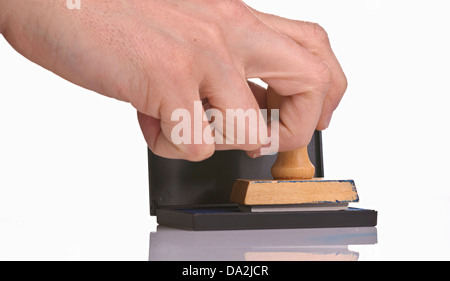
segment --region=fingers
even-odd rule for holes
[[[248,24],[243,27],[224,30],[220,40],[210,49],[204,45],[199,49],[193,48],[194,60],[190,61],[191,68],[199,74],[201,81],[193,81],[192,85],[178,86],[176,82],[163,86],[160,95],[167,96],[160,104],[157,114],[150,114],[154,111],[138,110],[141,127],[149,147],[158,155],[169,158],[179,158],[195,161],[206,159],[216,150],[238,149],[248,151],[250,155],[259,155],[268,136],[279,135],[279,151],[293,150],[307,145],[316,129],[322,130],[326,128],[347,87],[347,83],[344,73],[331,48],[326,32],[319,25],[289,20],[253,11],[255,17],[250,13],[252,20],[244,21]],[[274,122],[278,128],[277,133],[267,128],[259,109],[267,106],[265,100],[266,90],[246,81],[249,78],[259,78],[265,82],[280,96],[279,111],[279,121]],[[192,72],[186,71],[179,75],[189,77]],[[210,58],[213,53],[216,61]],[[204,100],[203,107],[200,100]]]
[[[241,93],[234,87],[240,83],[230,83],[227,88],[222,87],[214,92],[203,92],[208,100],[207,104],[197,101],[194,105],[178,106],[173,105],[170,109],[163,109],[162,112],[172,112],[170,117],[162,113],[160,120],[142,113],[138,111],[138,119],[145,139],[150,149],[156,154],[163,157],[173,159],[185,159],[191,161],[199,161],[209,158],[215,150],[227,150],[238,149],[246,151],[252,151],[260,148],[267,137],[267,131],[266,124],[260,112],[259,107],[248,86],[242,85]],[[187,109],[193,106],[193,110]]]
[[[163,157],[173,159],[185,159],[191,161],[200,161],[208,158],[217,150],[227,150],[236,149],[250,151],[260,148],[267,138],[267,129],[265,121],[260,111],[258,103],[245,79],[232,69],[227,73],[214,71],[206,77],[199,94],[179,94],[177,99],[162,103],[158,119],[138,111],[138,119],[145,139],[150,149],[156,154]]]
[[[324,61],[329,67],[332,73],[332,79],[330,87],[325,99],[321,116],[316,129],[322,130],[328,127],[333,112],[339,104],[347,88],[347,80],[339,62],[336,57],[331,47],[327,32],[319,25],[315,23],[296,21],[272,15],[259,12],[249,7],[258,18],[267,25],[284,34],[303,47]]]
[[[262,116],[258,102],[244,76],[233,68],[230,68],[226,70],[209,72],[201,89],[201,97],[207,99],[210,108],[206,112],[209,118],[215,139],[216,150],[228,150],[237,149],[247,151],[251,151],[260,148],[267,138],[267,126],[263,116]]]
[[[279,151],[285,151],[299,148],[308,144],[321,118],[324,100],[329,90],[332,76],[329,66],[321,59],[286,36],[267,27],[253,39],[252,52],[244,53],[247,77],[258,77],[268,84],[275,92],[282,96],[279,111]]]
[[[162,157],[173,159],[183,159],[196,162],[204,160],[213,155],[215,149],[214,144],[204,142],[202,134],[210,132],[209,123],[202,118],[205,113],[198,94],[193,93],[189,99],[189,95],[180,95],[181,99],[171,100],[162,104],[160,110],[160,119],[138,112],[138,119],[145,139],[150,149],[156,154]]]

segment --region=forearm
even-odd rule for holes
[[[6,27],[7,22],[9,17],[10,11],[10,4],[14,1],[6,0],[0,0],[0,34],[4,34],[3,33]]]
[[[12,32],[25,29],[42,28],[42,24],[47,22],[49,18],[54,17],[58,13],[56,9],[63,10],[66,6],[66,1],[50,0],[0,0],[0,32],[6,37],[5,33]]]
[[[17,51],[30,60],[52,71],[51,67],[55,60],[56,52],[56,47],[66,28],[65,21],[70,22],[72,13],[66,6],[66,1],[54,0],[0,0],[0,4],[2,20],[2,26],[1,33],[12,47]]]

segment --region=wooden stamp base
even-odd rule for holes
[[[334,180],[312,179],[310,180],[266,181],[258,180],[238,180],[234,183],[230,199],[231,202],[243,205],[280,205],[303,204],[346,203],[359,202],[357,191],[353,180]]]

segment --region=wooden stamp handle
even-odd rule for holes
[[[274,179],[279,180],[313,179],[315,172],[315,168],[312,164],[309,158],[307,147],[296,150],[287,152],[280,152],[277,159],[272,168],[271,172]],[[279,109],[281,103],[282,97],[276,94],[270,87],[267,92],[267,104],[268,110],[273,109]]]

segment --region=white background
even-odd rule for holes
[[[282,0],[246,0],[248,4],[259,10],[295,19],[318,22],[328,31],[334,49],[348,77],[349,87],[346,95],[334,117],[330,129],[324,133],[325,170],[327,178],[354,178],[362,201],[357,206],[379,210],[378,245],[350,247],[360,253],[359,260],[450,260],[450,185],[447,180],[450,136],[448,132],[450,91],[448,85],[450,73],[449,1],[327,0],[302,1]],[[73,85],[21,57],[1,37],[0,49],[0,260],[148,260],[149,232],[156,230],[156,220],[149,215],[146,145],[141,135],[133,108],[127,104],[106,98]]]

